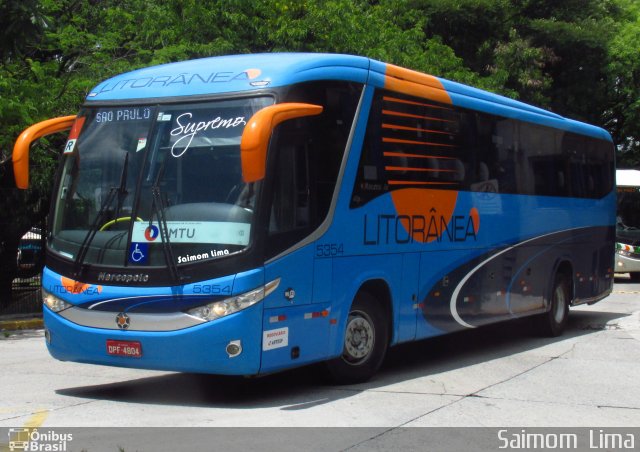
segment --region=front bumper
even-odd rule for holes
[[[134,331],[107,329],[82,326],[72,322],[44,306],[43,311],[44,323],[47,330],[47,346],[51,355],[58,360],[133,368],[231,375],[256,375],[260,370],[262,330],[262,302],[249,308],[224,318],[173,331]],[[107,355],[106,340],[135,341],[141,342],[142,356],[138,358]],[[228,344],[233,341],[240,341],[242,345],[242,353],[231,358],[226,350]]]
[[[616,252],[615,272],[619,273],[636,272],[640,272],[640,259],[630,257],[617,253]]]

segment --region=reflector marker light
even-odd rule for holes
[[[326,317],[328,316],[330,311],[328,310],[322,310],[324,311],[307,313],[304,314],[304,318],[305,320],[317,318]]]

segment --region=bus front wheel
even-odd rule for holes
[[[362,382],[371,378],[381,366],[388,346],[389,334],[384,312],[377,299],[366,292],[359,292],[351,307],[345,330],[342,355],[327,362],[326,366],[329,376],[333,382],[341,384],[349,384]]]

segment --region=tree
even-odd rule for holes
[[[10,155],[13,142],[22,129],[40,120],[74,113],[92,87],[110,76],[140,67],[186,59],[234,53],[296,51],[349,53],[367,56],[493,91],[556,111],[561,114],[608,127],[620,149],[623,162],[640,165],[640,43],[640,8],[635,0],[381,0],[173,0],[1,0],[0,11],[0,181],[6,188],[10,180]],[[15,247],[23,232],[45,214],[58,147],[45,143],[32,151],[32,192],[11,191],[0,198],[0,280],[0,301],[7,299],[6,282],[13,274],[9,266],[15,265]]]
[[[620,149],[618,166],[640,167],[640,61],[638,57],[640,53],[640,6],[637,2],[629,0],[619,0],[619,4],[625,13],[620,25],[609,46],[609,63],[607,67],[608,74],[610,103],[609,107],[604,113],[607,128],[612,132]]]
[[[31,69],[32,61],[27,56],[43,32],[39,3],[33,0],[22,2],[8,2],[0,4],[0,58],[2,62],[0,69],[0,125],[3,132],[0,136],[0,295],[0,304],[8,303],[11,293],[11,284],[16,274],[16,259],[19,240],[33,223],[32,217],[43,208],[40,193],[34,191],[25,194],[11,187],[13,180],[10,156],[12,137],[16,135],[22,126],[33,120],[37,99],[35,86],[24,79]]]

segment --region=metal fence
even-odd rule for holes
[[[10,304],[0,309],[0,316],[20,314],[42,314],[41,278],[40,274],[30,278],[19,278],[14,280],[12,286],[12,298]]]
[[[24,314],[39,314],[42,312],[41,281],[41,274],[44,264],[45,236],[46,224],[43,224],[38,227],[34,227],[21,238],[16,258],[18,267],[18,277],[12,281],[12,294],[10,302],[0,306],[0,316],[10,316]]]

